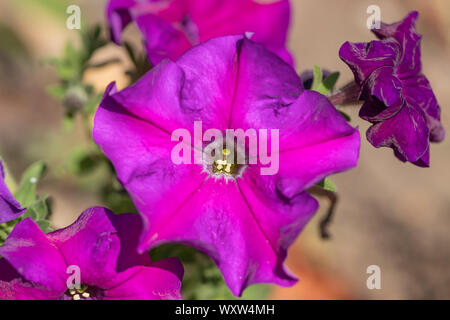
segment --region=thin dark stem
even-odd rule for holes
[[[331,235],[328,230],[333,218],[336,206],[338,202],[338,197],[337,193],[327,190],[317,186],[314,186],[309,190],[312,194],[328,198],[329,202],[329,206],[326,214],[321,220],[319,224],[319,229],[320,235],[322,239],[330,239]]]
[[[356,103],[359,99],[360,91],[361,90],[358,84],[357,84],[353,81],[352,81],[336,91],[331,94],[328,98],[334,105],[341,105],[352,104]]]

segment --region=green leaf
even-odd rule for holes
[[[124,46],[132,62],[133,62],[134,66],[136,66],[138,65],[136,57],[133,49],[130,43],[124,41]]]
[[[318,91],[319,93],[319,89],[321,82],[322,84],[322,77],[323,77],[321,68],[316,65],[314,65],[313,74],[313,83],[311,89],[311,90]]]
[[[49,212],[47,204],[47,201],[48,195],[41,195],[37,201],[27,208],[27,211],[25,215],[30,217],[34,220],[36,221],[43,220],[48,216]]]
[[[29,10],[42,9],[46,11],[59,19],[64,20],[67,18],[66,9],[70,2],[66,0],[24,0],[20,1],[14,1],[19,6]]]
[[[28,207],[33,204],[37,200],[36,191],[36,186],[46,169],[46,164],[40,161],[33,164],[23,173],[20,185],[15,195],[17,201],[24,207]]]
[[[36,222],[43,232],[46,233],[51,232],[52,230],[50,226],[51,225],[50,221],[46,220],[38,220],[40,221],[36,221]]]
[[[340,73],[338,72],[334,72],[332,73],[322,81],[321,85],[324,87],[322,88],[328,92],[324,93],[327,94],[331,91],[332,91],[340,75]]]
[[[313,83],[311,89],[320,93],[326,95],[331,91],[332,91],[339,77],[340,73],[338,72],[334,72],[324,79],[323,78],[323,73],[321,69],[316,64],[314,67],[313,75],[314,73]]]
[[[46,233],[52,231],[50,227],[51,224],[50,221],[46,220],[40,220],[35,222],[38,224],[42,231]]]
[[[329,191],[336,192],[337,190],[336,186],[329,178],[325,178],[325,179],[318,183],[317,185],[322,188]]]
[[[58,76],[63,80],[69,80],[73,78],[77,75],[77,70],[76,66],[72,64],[67,61],[58,61],[55,65]]]

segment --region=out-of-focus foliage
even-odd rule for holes
[[[94,53],[108,43],[102,35],[100,26],[97,25],[91,28],[83,28],[80,34],[82,44],[79,49],[74,48],[72,43],[68,42],[65,48],[64,54],[62,58],[52,58],[47,60],[55,69],[60,80],[59,83],[48,88],[49,93],[54,97],[62,101],[65,111],[65,124],[69,128],[76,113],[79,113],[86,117],[93,114],[103,94],[95,92],[94,87],[83,82],[83,75],[87,69],[98,67],[97,65],[90,65],[89,63]],[[116,60],[112,61],[105,61],[102,65],[109,63],[116,62]]]
[[[14,194],[15,199],[20,203],[22,207],[27,209],[23,215],[12,221],[6,223],[0,224],[0,244],[3,243],[6,238],[17,223],[28,217],[34,220],[44,232],[49,232],[51,231],[49,219],[51,213],[51,209],[48,195],[38,195],[36,192],[36,187],[46,170],[46,165],[42,162],[36,162],[26,169],[23,173],[20,184]],[[16,188],[10,188],[13,190]]]
[[[224,281],[221,273],[212,260],[205,254],[197,250],[187,246],[176,244],[166,244],[152,250],[150,254],[152,261],[157,261],[165,258],[177,256],[182,261],[185,271],[183,279],[182,295],[184,299],[190,300],[237,299],[231,292]],[[266,299],[269,291],[269,286],[265,285],[253,285],[244,291],[242,299]]]
[[[54,17],[62,19],[66,19],[67,15],[66,14],[66,8],[72,3],[67,0],[22,0],[18,1],[15,1],[17,6],[22,6],[25,8],[37,8],[45,11],[53,15]]]

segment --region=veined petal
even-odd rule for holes
[[[393,67],[382,67],[374,71],[364,82],[362,86],[363,87],[361,95],[361,100],[367,100],[374,97],[385,105],[389,109],[394,110],[389,113],[394,113],[400,110],[403,103],[402,93],[403,83],[395,76]]]
[[[357,43],[345,42],[341,47],[339,51],[339,56],[350,68],[352,70],[355,77],[355,81],[360,85],[376,70],[383,67],[394,67],[396,59],[401,55],[400,47],[396,41],[372,41],[368,43]]]
[[[418,16],[418,11],[412,11],[401,21],[390,24],[381,23],[381,29],[371,29],[376,34],[378,38],[383,39],[393,38],[400,44],[402,53],[398,62],[397,72],[402,78],[412,76],[418,74],[421,70],[421,62],[420,58],[421,54],[420,49],[421,36],[416,31],[415,27]]]
[[[420,75],[403,80],[404,86],[403,95],[409,104],[420,107],[425,112],[428,127],[430,131],[430,142],[441,142],[445,136],[445,130],[442,126],[440,116],[441,110],[439,106],[430,84],[426,77],[421,74]]]
[[[410,162],[415,162],[424,155],[428,148],[429,131],[426,124],[424,112],[418,108],[409,105],[405,105],[396,116],[382,122],[376,124],[369,128],[367,132],[367,138],[372,145],[376,147],[391,147],[404,157]]]

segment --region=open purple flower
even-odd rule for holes
[[[1,160],[0,162],[0,223],[4,223],[15,219],[24,213],[25,211],[12,195],[5,182],[5,173]]]
[[[254,32],[253,40],[262,44],[279,55],[289,63],[293,63],[292,57],[285,47],[290,17],[290,8],[288,0],[281,0],[270,3],[263,3],[252,0],[215,0],[211,1],[197,0],[110,0],[107,6],[107,15],[111,28],[112,40],[120,45],[122,31],[131,21],[135,21],[144,38],[149,59],[155,65],[165,58],[176,59],[191,46],[218,36],[242,34],[246,32]]]
[[[427,78],[421,73],[420,46],[421,36],[416,33],[415,26],[418,15],[417,11],[411,13],[401,21],[391,24],[382,24],[380,29],[372,29],[380,40],[367,43],[344,43],[340,50],[340,57],[350,67],[354,74],[356,83],[361,87],[360,99],[365,101],[360,111],[360,117],[374,124],[367,132],[367,140],[376,147],[390,147],[401,161],[408,161],[420,166],[429,167],[429,142],[439,142],[444,139],[445,133],[440,121],[440,108]]]
[[[166,59],[129,88],[117,93],[114,83],[108,87],[94,120],[94,139],[114,165],[119,179],[130,194],[144,219],[144,229],[138,250],[143,251],[168,242],[180,242],[203,250],[216,262],[232,292],[238,296],[249,284],[267,282],[286,286],[295,283],[296,279],[283,265],[288,248],[319,206],[317,201],[305,191],[328,175],[355,167],[358,159],[360,140],[358,131],[351,127],[328,100],[321,94],[303,89],[302,82],[293,68],[261,45],[241,36],[226,36],[212,39],[192,48],[175,62]],[[205,130],[216,129],[220,132],[230,129],[279,129],[279,169],[276,175],[261,175],[262,164],[249,164],[226,168],[217,165],[206,167],[199,164],[175,164],[171,158],[172,151],[179,142],[171,140],[171,133],[182,127],[195,136],[194,121],[200,120]],[[206,150],[213,143],[199,145]],[[236,150],[238,157],[242,150]]]
[[[180,299],[181,280],[183,273],[183,269],[178,259],[170,258],[152,264],[148,254],[137,254],[135,249],[142,226],[138,215],[130,214],[116,215],[105,208],[90,208],[82,213],[76,222],[70,226],[45,235],[33,220],[28,218],[17,224],[5,242],[0,248],[0,287],[0,299],[18,299],[22,300],[41,299],[85,300],[94,299]],[[75,275],[78,269],[80,282],[78,287],[70,286],[76,284],[70,277]]]

